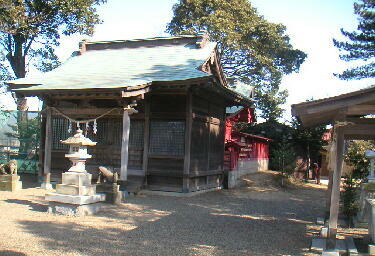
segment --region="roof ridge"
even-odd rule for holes
[[[111,43],[115,43],[134,42],[160,40],[172,40],[177,39],[196,38],[203,38],[203,35],[181,35],[177,36],[168,36],[162,37],[164,36],[157,37],[137,38],[133,39],[113,40],[103,40],[95,41],[81,40],[86,44],[94,44]]]

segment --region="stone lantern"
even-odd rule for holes
[[[72,165],[68,171],[62,174],[62,184],[56,184],[56,193],[51,193],[46,195],[46,200],[49,201],[49,207],[48,212],[69,215],[80,216],[93,214],[100,210],[101,205],[100,202],[105,200],[105,194],[96,194],[96,185],[91,184],[92,175],[88,173],[85,168],[85,164],[86,160],[93,157],[87,153],[87,146],[95,146],[97,142],[93,142],[82,134],[82,130],[78,129],[73,137],[71,137],[61,143],[70,146],[69,153],[65,155],[72,163]]]
[[[97,142],[93,142],[88,138],[84,137],[82,133],[82,130],[79,129],[73,137],[71,137],[64,141],[61,141],[62,144],[68,145],[70,146],[69,153],[64,155],[66,156],[65,157],[69,158],[72,163],[72,165],[68,172],[82,172],[82,173],[86,172],[85,168],[85,164],[86,160],[92,157],[92,156],[87,153],[87,146],[95,146]]]

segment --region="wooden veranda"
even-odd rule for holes
[[[297,117],[303,124],[304,126],[309,127],[324,124],[332,124],[334,131],[331,154],[334,161],[332,167],[329,171],[329,180],[327,204],[326,214],[328,218],[328,241],[327,245],[328,249],[334,249],[337,227],[339,211],[340,189],[340,184],[345,151],[345,140],[364,140],[375,139],[375,118],[371,115],[375,115],[375,87],[373,86],[365,89],[348,93],[333,97],[292,105],[292,115]]]

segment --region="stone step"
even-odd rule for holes
[[[67,195],[55,193],[48,193],[50,194],[46,194],[45,199],[46,201],[50,201],[60,203],[70,204],[79,205],[90,204],[105,201],[105,194],[98,194],[87,196],[79,196]]]
[[[61,184],[57,184],[56,187],[56,193],[70,195],[76,196],[74,195],[80,195],[87,196],[96,194],[96,185],[87,185],[83,186],[71,185]]]
[[[328,256],[331,255],[358,255],[358,252],[355,246],[353,238],[348,237],[350,238],[342,239],[337,239],[336,242],[336,246],[335,250],[327,250],[326,247],[326,239],[322,238],[314,238],[312,239],[312,243],[310,249],[311,251],[320,252],[324,255]]]

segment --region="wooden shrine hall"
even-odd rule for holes
[[[40,175],[44,176],[44,183],[50,183],[49,177],[61,177],[61,172],[68,170],[69,162],[64,156],[68,149],[59,141],[70,137],[78,125],[97,145],[89,151],[94,157],[87,162],[87,170],[97,172],[99,166],[105,166],[119,171],[123,191],[133,182],[140,182],[143,189],[180,192],[184,193],[220,187],[223,179],[225,112],[226,107],[236,106],[251,107],[253,100],[230,89],[223,73],[218,54],[217,44],[209,41],[205,34],[194,36],[177,36],[134,40],[93,42],[83,41],[80,45],[80,51],[59,67],[52,71],[36,77],[31,77],[9,81],[8,85],[18,98],[36,96],[44,102],[41,165]]]
[[[333,161],[329,170],[329,180],[327,206],[326,213],[326,217],[329,217],[328,222],[327,249],[334,249],[335,240],[337,231],[337,226],[339,210],[340,189],[340,185],[345,149],[345,140],[364,140],[375,139],[375,120],[373,116],[375,113],[375,87],[373,86],[365,89],[348,93],[333,97],[292,105],[292,115],[297,117],[301,121],[304,126],[309,127],[324,124],[332,124],[334,131],[331,150],[330,154]]]

